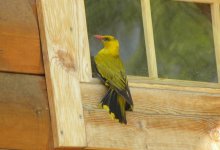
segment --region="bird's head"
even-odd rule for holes
[[[104,48],[109,49],[119,49],[119,44],[118,40],[114,37],[109,35],[95,35],[95,38],[99,40],[103,43],[104,47]]]

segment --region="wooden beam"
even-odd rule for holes
[[[212,92],[217,93],[215,92],[220,92],[220,84],[216,83],[207,82],[191,81],[185,80],[167,79],[163,79],[157,78],[159,79],[154,79],[147,77],[142,77],[130,76],[129,74],[128,78],[129,84],[130,87],[147,88],[151,88],[156,87],[164,89],[180,89],[184,91],[207,92]],[[102,83],[99,79],[95,78],[93,78],[90,83],[95,84],[100,84]]]
[[[220,89],[220,84],[216,83],[208,82],[192,81],[186,80],[168,79],[164,79],[160,78],[156,79],[152,79],[147,77],[142,77],[128,76],[129,84],[131,86],[137,85],[137,87],[147,87],[149,86],[144,84],[151,84],[149,85],[155,84],[171,86],[173,85],[175,86],[179,86],[180,88],[187,87],[194,87],[194,91],[198,91],[199,88],[207,88],[216,89]],[[95,80],[94,78],[93,80]]]
[[[0,148],[7,149],[16,149],[29,150],[33,149],[44,150],[53,150],[53,144],[51,127],[47,97],[45,78],[40,76],[25,75],[17,74],[4,73],[0,73],[0,134],[1,132],[0,141]]]
[[[220,34],[219,36],[220,30],[220,4],[216,3],[213,3],[211,6],[212,16],[213,32],[214,38],[215,50],[216,62],[218,77],[218,81],[220,84]]]
[[[40,42],[37,21],[37,19],[30,4],[28,0],[1,0],[0,3],[0,71],[15,72],[23,73],[40,74],[44,74],[44,71],[40,46]]]
[[[85,110],[85,116],[87,121],[86,128],[88,143],[88,147],[95,148],[102,148],[128,150],[126,149],[133,150],[194,150],[214,150],[214,148],[219,149],[220,145],[216,137],[220,137],[219,132],[215,132],[214,134],[217,134],[215,138],[211,138],[211,134],[210,133],[216,129],[219,129],[219,119],[207,118],[191,117],[183,117],[164,115],[156,115],[154,116],[146,114],[140,113],[127,113],[129,117],[127,117],[130,121],[129,125],[125,126],[121,125],[114,121],[109,119],[109,118],[104,111],[99,111]]]
[[[139,79],[131,77],[127,79],[129,80],[129,86],[133,88],[143,88],[152,89],[171,90],[175,90],[191,92],[195,92],[211,94],[216,94],[220,93],[220,85],[217,83],[207,83],[192,81],[186,81],[186,82],[182,80],[165,79],[157,79],[153,80],[148,78],[141,78]],[[94,84],[102,84],[100,80],[95,78],[93,78],[93,80],[89,83]]]
[[[146,50],[148,65],[148,70],[150,79],[151,78],[158,78],[157,66],[155,50],[154,40],[153,31],[152,20],[151,13],[150,0],[141,0],[142,12],[143,21],[144,31],[145,38]]]
[[[208,116],[212,117],[213,116],[220,117],[220,112],[219,108],[220,104],[220,94],[219,90],[211,93],[207,90],[207,92],[203,91],[204,92],[198,92],[194,91],[192,92],[188,91],[184,91],[178,88],[176,89],[165,89],[157,87],[153,87],[151,88],[131,88],[132,97],[133,97],[135,105],[135,112],[155,115],[160,114],[166,115],[185,116]],[[84,103],[90,103],[91,107],[96,108],[99,101],[106,91],[106,88],[99,84],[89,84],[83,83],[85,84],[81,84],[81,88],[83,100],[83,104],[85,108]],[[85,107],[90,107],[89,105]]]
[[[81,69],[89,70],[89,65],[81,64],[83,58],[80,56],[84,47],[84,44],[86,44],[84,35],[82,31],[84,29],[81,23],[84,18],[81,16],[84,9],[83,0],[63,0],[65,1],[57,0],[39,0],[37,2],[40,27],[41,38],[43,49],[43,55],[46,73],[47,89],[48,89],[53,131],[55,147],[86,147],[86,139],[85,128],[82,104],[81,102],[80,79],[86,80],[84,79],[87,77],[81,76]]]
[[[219,134],[216,130],[220,129],[220,112],[219,108],[220,104],[220,93],[213,94],[196,92],[181,91],[181,89],[171,90],[159,89],[131,88],[131,92],[134,102],[134,112],[127,112],[128,125],[123,125],[111,119],[107,112],[97,107],[98,103],[107,90],[104,86],[97,84],[89,84],[83,83],[81,86],[83,105],[86,123],[86,129],[88,145],[89,148],[100,148],[137,149],[148,149],[152,150],[173,149],[182,149],[193,150],[197,149],[202,150],[213,150],[213,145],[220,149],[219,141],[216,141]]]
[[[88,82],[92,80],[92,72],[89,46],[88,36],[86,19],[85,8],[84,0],[78,0],[78,5],[74,5],[78,8],[76,8],[77,12],[77,18],[74,18],[75,23],[74,26],[73,34],[75,35],[74,40],[76,45],[78,45],[78,49],[79,65],[79,73],[80,81],[83,82]]]
[[[219,3],[220,1],[218,0],[174,0],[176,1],[185,2],[198,3],[207,3],[205,4]]]

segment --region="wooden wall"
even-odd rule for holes
[[[47,94],[45,79],[41,52],[38,26],[34,0],[0,0],[0,136],[0,149],[11,149],[34,150],[48,150],[53,149],[53,143]]]
[[[30,75],[17,74],[7,73],[0,73],[0,135],[0,148],[20,149],[29,150],[48,150],[52,148],[52,137],[50,121],[49,110],[47,99],[47,94],[44,77],[40,76]]]
[[[39,74],[43,74],[44,72],[41,54],[40,45],[39,34],[36,16],[36,11],[34,6],[35,4],[33,0],[0,0],[0,70],[5,71],[23,73]]]

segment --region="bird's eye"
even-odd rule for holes
[[[110,39],[108,38],[104,38],[104,41],[110,41]]]

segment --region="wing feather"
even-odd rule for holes
[[[127,77],[126,75],[124,66],[120,58],[108,55],[101,54],[103,55],[97,55],[95,58],[95,60],[97,71],[108,85],[112,88],[116,90],[116,92],[120,94],[126,101],[131,106],[130,109],[127,105],[127,110],[132,110],[133,103],[132,99],[128,85]]]

